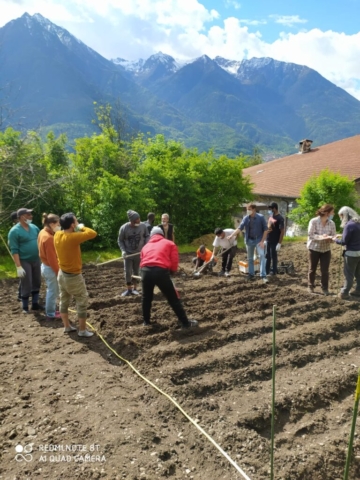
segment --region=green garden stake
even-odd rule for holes
[[[273,480],[274,478],[274,435],[275,413],[275,381],[276,361],[275,363],[276,357],[276,307],[274,304],[273,309],[273,325],[272,348],[272,402],[271,425],[271,453],[270,451],[271,457],[271,474],[270,478]]]
[[[351,460],[352,454],[353,440],[354,436],[357,417],[359,403],[360,397],[360,370],[359,368],[358,374],[357,389],[356,387],[355,398],[353,416],[351,429],[347,455],[344,476],[344,480],[348,480],[349,471]]]

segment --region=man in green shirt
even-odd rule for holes
[[[32,310],[41,310],[44,308],[39,305],[39,293],[41,282],[41,264],[38,249],[37,238],[40,231],[38,227],[32,224],[32,210],[21,208],[17,212],[19,222],[10,229],[8,236],[8,241],[10,248],[17,270],[17,275],[21,280],[21,294],[23,313],[29,313],[29,297],[32,296]]]

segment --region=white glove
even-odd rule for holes
[[[280,251],[281,247],[281,245],[279,242],[276,246],[276,250],[277,252]]]
[[[122,252],[122,258],[126,258],[127,256],[126,252]]]
[[[77,232],[82,230],[84,228],[84,224],[82,223],[78,224],[75,228],[76,233]]]
[[[22,278],[26,276],[26,272],[21,265],[20,267],[16,267],[17,269],[17,276],[20,278]]]

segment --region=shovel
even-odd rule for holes
[[[201,273],[205,268],[211,261],[210,259],[207,263],[206,261],[199,270],[193,273],[193,276],[198,278],[198,276],[199,278]]]

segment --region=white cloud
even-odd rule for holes
[[[233,8],[237,10],[241,8],[241,4],[235,0],[225,0],[224,3],[225,7],[228,8]]]
[[[270,15],[269,18],[273,19],[275,22],[282,25],[291,27],[297,24],[303,24],[308,22],[308,20],[306,19],[302,19],[297,15],[292,15],[288,16],[284,15]]]
[[[268,23],[266,20],[257,20],[243,19],[239,19],[239,21],[241,24],[253,26],[264,25]]]
[[[360,32],[352,35],[328,30],[315,29],[293,33],[280,33],[274,42],[267,42],[262,38],[260,26],[266,21],[229,17],[219,22],[219,12],[207,8],[198,0],[23,0],[10,1],[0,0],[1,21],[0,26],[12,19],[20,16],[26,11],[31,14],[38,12],[60,26],[64,27],[91,47],[108,58],[121,57],[132,60],[141,57],[145,58],[160,50],[182,60],[191,59],[206,54],[212,58],[218,55],[235,60],[246,58],[267,56],[282,61],[306,65],[316,70],[326,78],[360,99]],[[288,16],[272,16],[273,21],[282,24],[302,26],[307,22],[298,15]],[[255,32],[250,30],[250,25],[259,27]]]

